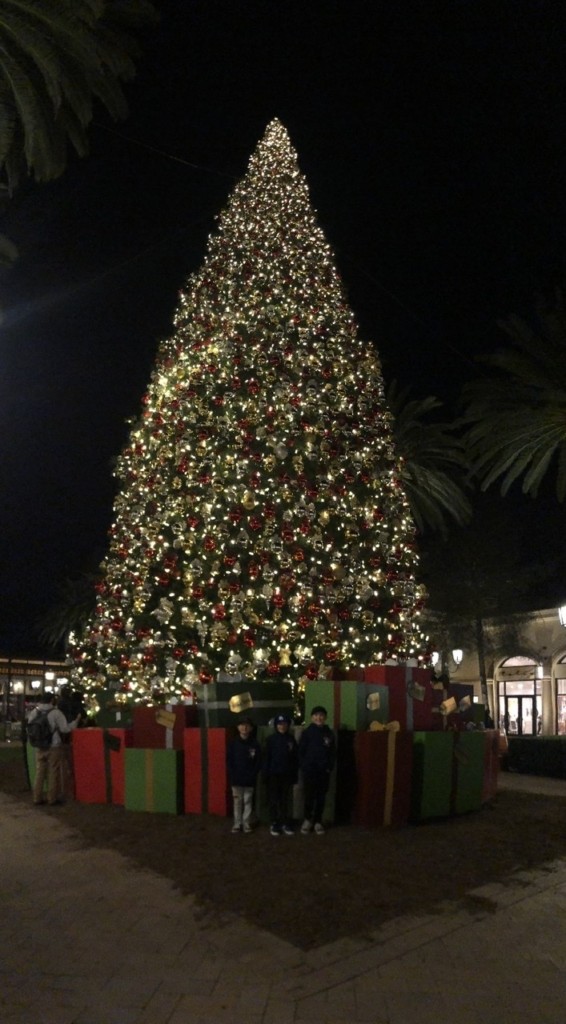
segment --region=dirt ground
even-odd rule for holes
[[[73,803],[55,808],[39,807],[35,813],[55,815],[74,831],[76,844],[114,849],[130,859],[132,866],[150,869],[170,879],[182,893],[194,895],[205,919],[220,920],[234,913],[306,950],[346,936],[363,937],[390,919],[404,915],[442,913],[452,901],[461,901],[471,912],[489,909],[489,901],[466,896],[472,889],[492,881],[508,881],[513,872],[538,867],[566,854],[566,799],[506,791],[480,811],[459,817],[392,830],[369,831],[342,826],[329,829],[324,836],[271,837],[264,825],[249,836],[231,834],[228,820],[207,816],[174,816],[126,811],[121,807]],[[31,803],[20,746],[0,750],[0,789],[20,801]]]

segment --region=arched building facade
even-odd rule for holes
[[[558,610],[554,608],[534,611],[524,615],[511,617],[513,630],[502,631],[500,621],[486,621],[484,625],[486,644],[485,658],[489,708],[496,725],[511,735],[566,735],[566,629],[561,624]],[[449,657],[448,661],[451,681],[474,685],[474,700],[482,701],[478,649],[472,645],[467,648],[463,647],[460,665]],[[509,636],[505,642],[501,640],[502,634]]]

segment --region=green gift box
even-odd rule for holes
[[[487,737],[485,731],[461,731],[453,733],[454,743],[453,754],[454,758],[453,789],[451,804],[452,813],[460,814],[479,809],[482,803],[482,795],[484,779],[485,750]]]
[[[450,815],[453,784],[454,732],[422,732],[413,733],[413,771],[411,805],[411,820],[416,821],[439,817],[444,817]]]
[[[28,741],[26,741],[25,750],[26,771],[29,783],[32,789],[35,782],[36,772],[36,748],[31,745]]]
[[[97,727],[106,728],[129,728],[132,724],[132,718],[133,706],[131,702],[121,702],[116,700],[117,696],[117,691],[112,689],[95,690],[94,696],[99,707],[98,711],[94,717],[93,725]]]
[[[178,814],[183,812],[183,752],[178,750],[164,749],[146,749],[126,748],[124,752],[125,756],[125,806],[127,810],[159,812]]]
[[[325,707],[328,713],[327,725],[335,729],[365,730],[370,727],[372,721],[377,721],[385,725],[389,718],[389,691],[388,686],[351,680],[314,680],[305,684],[305,720],[308,725],[313,706],[321,705]]]
[[[291,683],[282,681],[272,682],[256,682],[244,680],[235,682],[216,682],[196,687],[197,708],[199,725],[206,727],[229,727],[237,725],[238,720],[244,715],[251,717],[255,725],[266,725],[277,713],[286,713],[293,717],[294,709],[294,701]]]

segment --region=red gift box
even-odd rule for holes
[[[391,721],[398,721],[402,729],[410,731],[433,731],[443,727],[433,711],[434,692],[432,688],[430,669],[406,666],[370,666],[365,671],[366,681],[382,682],[389,687],[389,717]]]
[[[331,670],[324,669],[328,672],[328,678],[330,679],[337,678],[341,680],[365,681],[365,669],[358,667],[353,667],[340,670],[336,676]]]
[[[232,801],[228,780],[226,762],[227,747],[234,735],[231,729],[218,727],[214,728],[187,728],[184,733],[185,769],[184,789],[185,813],[206,813],[226,817],[231,813]]]
[[[354,747],[356,767],[356,794],[352,817],[353,823],[366,828],[372,828],[391,825],[397,827],[407,824],[411,810],[413,747],[412,733],[386,729],[381,731],[356,732]]]
[[[86,728],[72,731],[73,766],[75,783],[75,794],[77,801],[85,803],[110,803],[123,805],[125,801],[125,780],[124,749],[132,745],[132,729],[118,729]]]
[[[197,726],[197,710],[195,705],[175,704],[164,706],[133,706],[133,746],[142,749],[183,749],[183,740],[185,728],[189,726]]]
[[[401,681],[405,681],[406,669],[404,665],[381,665],[373,664],[363,668],[363,681],[386,685],[399,685]]]

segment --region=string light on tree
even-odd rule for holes
[[[339,666],[415,658],[425,646],[418,621],[424,595],[415,578],[417,567],[413,527],[392,441],[391,418],[385,406],[380,364],[374,348],[360,339],[329,249],[310,205],[307,186],[284,126],[275,119],[268,127],[218,223],[203,264],[180,297],[171,337],[161,344],[139,419],[132,425],[128,443],[117,463],[118,491],[95,615],[74,648],[77,671],[87,689],[111,686],[140,700],[181,697],[197,682],[210,682],[220,670],[250,679],[315,678]]]

